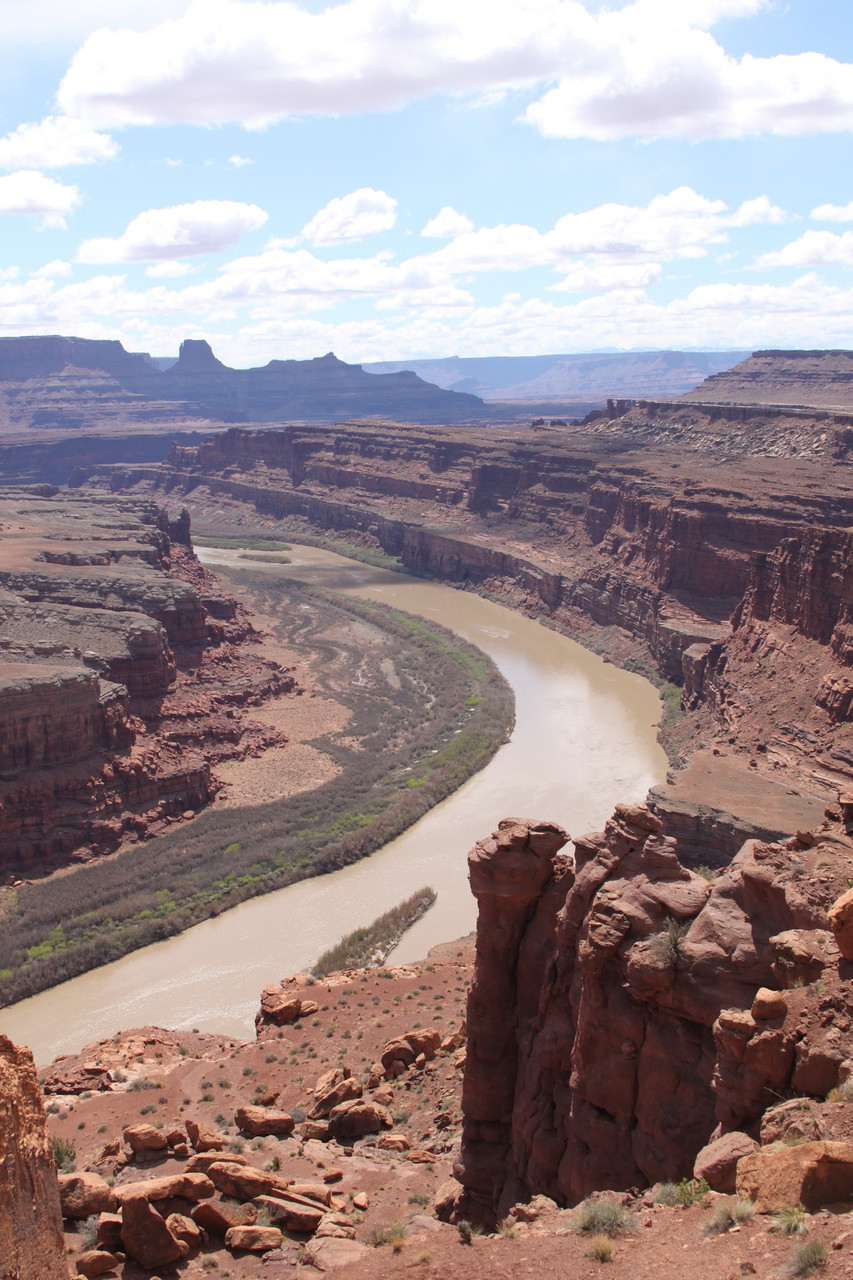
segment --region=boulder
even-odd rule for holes
[[[176,1198],[194,1202],[212,1197],[215,1191],[214,1184],[209,1177],[201,1173],[182,1173],[120,1185],[114,1188],[115,1198],[122,1207],[128,1198],[141,1196],[150,1201],[158,1201]]]
[[[235,1113],[235,1123],[240,1132],[254,1136],[288,1136],[294,1130],[294,1120],[289,1113],[265,1109],[259,1106],[245,1105],[238,1108]]]
[[[318,1205],[308,1205],[300,1201],[288,1198],[284,1192],[277,1196],[264,1195],[257,1197],[255,1202],[259,1208],[265,1208],[271,1220],[287,1230],[302,1233],[310,1233],[316,1230],[326,1213],[326,1209]]]
[[[390,1133],[388,1134],[382,1134],[377,1141],[378,1148],[396,1152],[404,1152],[409,1150],[411,1145],[410,1141],[404,1134],[398,1133]]]
[[[413,1064],[417,1055],[407,1038],[399,1037],[388,1042],[380,1053],[380,1060],[386,1073],[392,1072],[395,1064],[400,1063],[404,1068]]]
[[[303,1137],[307,1140],[314,1140],[322,1142],[328,1141],[329,1137],[329,1126],[327,1121],[312,1121],[308,1120],[301,1125],[300,1130]]]
[[[103,1212],[112,1212],[117,1206],[116,1196],[104,1179],[95,1173],[85,1172],[66,1174],[60,1174],[58,1178],[61,1209],[63,1217],[71,1219],[84,1219]]]
[[[841,954],[846,960],[853,960],[853,887],[839,897],[829,909],[828,916],[835,940]]]
[[[829,1205],[853,1202],[853,1142],[814,1141],[795,1146],[773,1149],[764,1148],[742,1158],[737,1165],[736,1187],[738,1195],[752,1200],[759,1213],[774,1213],[801,1203],[808,1211],[815,1211]]]
[[[225,1139],[222,1135],[200,1122],[190,1119],[186,1123],[186,1128],[190,1143],[196,1152],[221,1151],[225,1144]]]
[[[317,1120],[327,1117],[334,1107],[348,1100],[360,1098],[363,1092],[361,1085],[352,1075],[348,1068],[336,1068],[327,1072],[317,1080],[314,1091],[314,1104],[309,1114],[309,1120]]]
[[[234,1251],[266,1252],[280,1247],[282,1243],[282,1233],[277,1227],[253,1226],[235,1226],[226,1231],[225,1240],[226,1247]]]
[[[302,1001],[297,997],[285,994],[279,986],[273,985],[264,989],[261,996],[261,1006],[258,1021],[271,1023],[275,1025],[288,1025],[298,1020],[302,1012]]]
[[[190,1251],[200,1248],[203,1242],[203,1233],[200,1227],[190,1218],[183,1214],[173,1213],[166,1218],[166,1225],[177,1240],[185,1242],[189,1247]]]
[[[751,1009],[752,1017],[757,1020],[771,1020],[785,1017],[788,1010],[788,1004],[783,992],[760,987],[754,998]]]
[[[143,1267],[151,1271],[178,1261],[189,1252],[188,1246],[174,1236],[168,1228],[164,1220],[151,1205],[145,1195],[138,1194],[127,1197],[122,1206],[122,1243],[126,1253]]]
[[[98,1249],[91,1249],[83,1252],[73,1261],[77,1274],[87,1277],[98,1277],[108,1273],[120,1264],[114,1253]]]
[[[758,1143],[747,1135],[737,1131],[728,1133],[706,1145],[697,1155],[694,1165],[694,1178],[704,1179],[713,1191],[732,1195],[736,1189],[736,1174],[738,1161],[743,1157],[751,1154],[758,1149]]]
[[[236,1204],[219,1200],[201,1202],[191,1210],[192,1221],[211,1235],[223,1237],[232,1226],[254,1225],[259,1212],[252,1203]]]
[[[435,1028],[426,1028],[404,1032],[403,1038],[408,1042],[415,1054],[416,1058],[423,1054],[426,1060],[431,1060],[435,1057],[442,1042],[441,1032]]]
[[[329,1187],[322,1184],[293,1182],[287,1191],[290,1197],[304,1198],[327,1206],[331,1204],[332,1191]]]
[[[307,1243],[303,1256],[303,1261],[322,1272],[353,1265],[362,1260],[370,1251],[368,1247],[354,1240],[331,1237],[317,1238]]]
[[[99,1250],[115,1253],[122,1250],[121,1236],[122,1218],[120,1213],[101,1213],[98,1220],[96,1236],[96,1245]]]
[[[123,1139],[135,1154],[142,1151],[154,1151],[165,1150],[169,1145],[165,1134],[150,1124],[136,1124],[123,1128]]]
[[[208,1152],[190,1157],[185,1166],[185,1173],[196,1172],[206,1173],[213,1163],[233,1163],[245,1166],[249,1164],[248,1158],[240,1154],[232,1153],[225,1155],[218,1152]]]
[[[336,1140],[349,1140],[392,1127],[392,1119],[387,1109],[374,1102],[363,1099],[353,1099],[336,1106],[331,1112],[329,1118],[330,1136]]]
[[[211,1165],[208,1171],[208,1176],[216,1188],[223,1194],[239,1200],[251,1200],[258,1196],[287,1190],[290,1184],[289,1180],[276,1173],[263,1171],[250,1167],[221,1162]]]
[[[324,1215],[315,1233],[315,1239],[326,1238],[355,1239],[356,1231],[354,1224],[344,1212],[331,1212]]]

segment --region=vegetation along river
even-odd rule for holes
[[[121,1029],[150,1024],[221,1032],[250,1038],[261,989],[269,982],[307,968],[342,935],[369,922],[427,883],[439,892],[436,904],[406,936],[389,959],[390,965],[424,957],[431,946],[464,935],[474,927],[477,908],[467,886],[466,853],[507,815],[559,821],[574,835],[600,827],[618,801],[637,801],[666,774],[666,758],[655,736],[661,708],[657,691],[643,678],[622,671],[540,624],[474,594],[352,561],[322,549],[293,546],[290,565],[269,565],[267,571],[381,602],[439,622],[489,654],[515,691],[517,721],[511,738],[484,769],[395,840],[365,860],[328,875],[310,879],[248,901],[171,939],[144,948],[0,1012],[0,1031],[31,1047],[40,1063]],[[207,565],[238,563],[238,553],[204,548],[198,553]]]

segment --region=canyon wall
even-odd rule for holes
[[[69,1274],[65,1254],[58,1183],[51,1142],[47,1132],[43,1102],[31,1053],[0,1034],[0,1272],[5,1280],[66,1280]]]
[[[344,424],[331,429],[303,426],[257,431],[232,428],[196,447],[175,446],[162,467],[105,467],[84,474],[117,492],[136,486],[190,506],[200,517],[245,525],[250,507],[258,524],[281,534],[333,530],[392,554],[413,571],[481,590],[569,632],[615,660],[658,675],[682,690],[683,720],[667,732],[669,751],[679,765],[700,752],[719,784],[709,817],[699,812],[702,795],[676,797],[664,787],[654,800],[660,813],[680,814],[685,855],[690,828],[695,828],[694,856],[701,859],[707,825],[730,830],[729,858],[746,836],[790,834],[853,776],[851,649],[848,639],[852,577],[849,528],[853,520],[853,489],[846,465],[834,458],[834,428],[822,417],[741,422],[729,413],[725,449],[708,436],[708,412],[690,426],[692,410],[649,406],[580,430],[511,431]],[[786,802],[784,818],[772,817],[785,785],[801,797],[799,818]],[[770,455],[780,439],[787,441],[787,454]],[[741,782],[731,787],[733,761],[741,771]]]
[[[245,756],[283,738],[276,731],[251,719],[252,705],[295,688],[291,675],[256,652],[258,638],[240,607],[195,560],[190,549],[187,516],[171,522],[154,503],[97,496],[69,496],[43,486],[35,490],[0,490],[0,874],[12,880],[111,850],[125,838],[140,839],[192,815],[215,797],[218,787],[213,768],[220,760]]]
[[[847,886],[853,863],[852,808],[834,807],[819,828],[782,844],[749,841],[726,869],[707,878],[680,863],[676,845],[647,806],[619,806],[603,832],[574,839],[574,857],[561,851],[567,835],[554,825],[509,819],[469,854],[471,886],[479,907],[475,969],[468,1005],[468,1051],[463,1091],[464,1127],[456,1174],[463,1186],[457,1214],[494,1222],[514,1203],[540,1192],[568,1205],[603,1187],[622,1190],[691,1176],[696,1155],[712,1137],[736,1130],[757,1137],[766,1110],[796,1092],[824,1097],[850,1069],[845,1033],[853,1026],[853,1010],[846,986],[850,967],[833,940],[826,912]]]

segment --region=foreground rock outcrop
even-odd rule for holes
[[[51,1142],[47,1133],[43,1104],[31,1053],[0,1034],[0,1270],[5,1280],[67,1280],[68,1273],[62,1229],[59,1192]]]
[[[749,841],[726,869],[708,878],[684,867],[659,818],[644,805],[619,806],[603,832],[574,840],[574,860],[560,850],[567,838],[558,828],[508,819],[469,855],[471,885],[479,905],[477,953],[468,1013],[469,1043],[463,1095],[464,1128],[456,1172],[465,1190],[457,1212],[495,1221],[514,1203],[539,1192],[568,1205],[601,1188],[623,1189],[691,1176],[696,1155],[714,1136],[734,1131],[756,1137],[766,1110],[791,1091],[824,1097],[853,1067],[847,1060],[853,1005],[846,983],[847,966],[833,940],[826,915],[853,872],[853,845],[837,808],[819,829],[782,844]]]

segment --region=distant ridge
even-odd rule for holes
[[[853,350],[761,350],[755,352],[732,368],[709,377],[703,384],[682,398],[706,403],[787,405],[803,407],[853,409]]]
[[[362,366],[368,373],[381,374],[409,370],[445,389],[476,394],[486,401],[602,401],[609,397],[636,398],[679,395],[697,386],[708,376],[735,365],[750,353],[743,351],[709,352],[652,351],[647,352],[495,357],[463,357],[366,363]]]
[[[422,380],[414,372],[397,372],[380,377],[365,373],[360,366],[343,363],[331,353],[313,360],[274,360],[256,369],[231,369],[218,360],[206,340],[188,340],[182,343],[178,359],[165,369],[146,354],[127,352],[120,342],[49,335],[0,338],[0,385],[54,378],[68,368],[100,371],[116,381],[123,389],[154,402],[179,402],[196,408],[200,417],[227,422],[280,422],[286,420],[342,420],[367,417],[423,423],[457,422],[489,416],[483,401],[474,395],[443,389]],[[85,413],[85,401],[77,400],[76,408]]]

